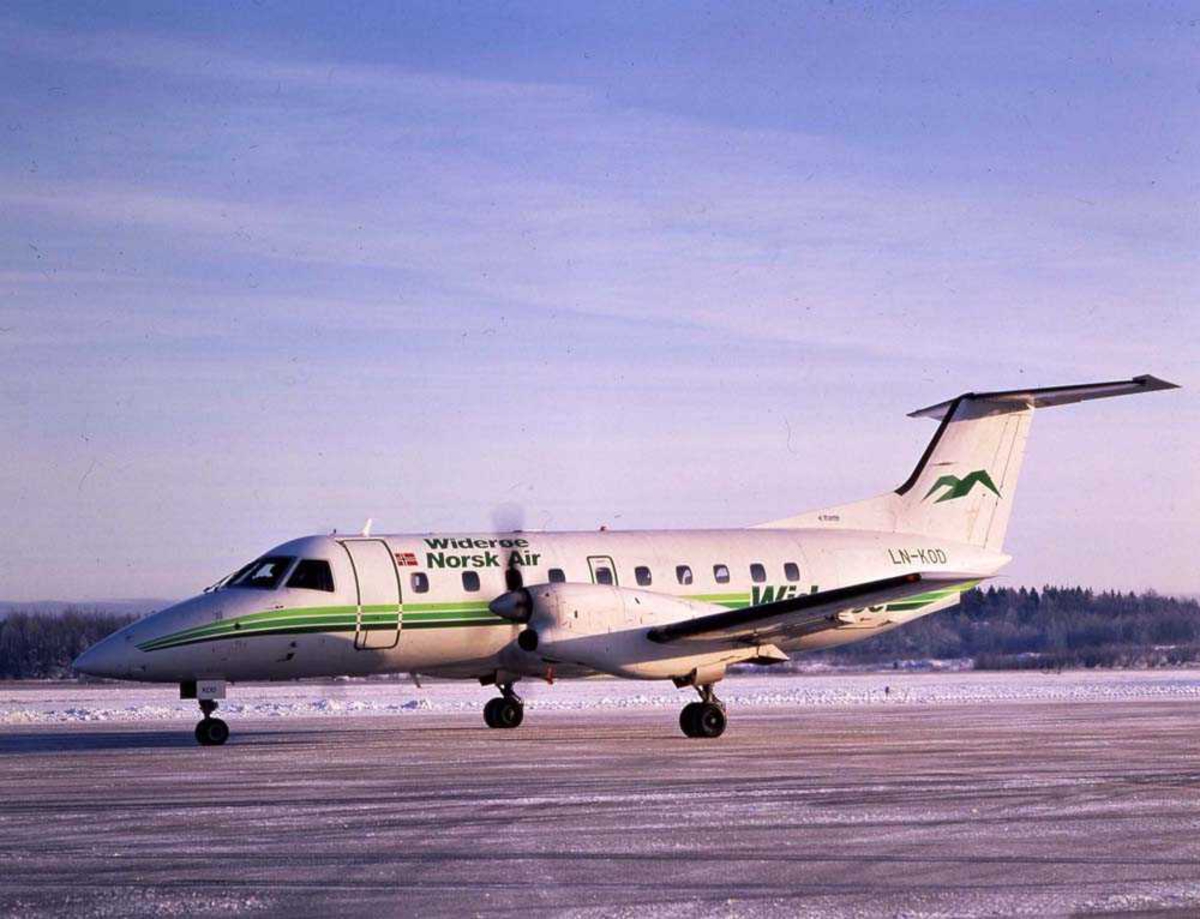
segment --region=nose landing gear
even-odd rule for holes
[[[224,744],[229,736],[230,732],[227,723],[220,719],[212,717],[212,713],[217,709],[217,701],[209,699],[203,699],[198,702],[204,718],[197,725],[195,729],[195,738],[200,745],[209,746],[218,746]]]
[[[727,721],[724,704],[715,696],[712,683],[695,687],[700,695],[701,701],[690,703],[683,708],[680,717],[680,726],[684,734],[690,738],[716,738],[723,734]]]
[[[489,728],[510,729],[518,727],[523,722],[523,700],[513,692],[511,683],[498,685],[503,695],[499,698],[493,698],[484,706],[484,720]]]

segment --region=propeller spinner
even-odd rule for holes
[[[523,587],[507,591],[489,602],[489,609],[494,615],[512,622],[520,624],[528,623],[532,614],[533,606],[529,592]]]

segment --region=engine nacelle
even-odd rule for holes
[[[647,634],[651,628],[719,611],[711,605],[651,592],[604,585],[576,584],[545,584],[526,588],[521,601],[529,625],[501,657],[506,669],[538,675],[559,664],[629,678],[687,680],[696,673],[717,674],[726,665],[758,657],[762,652],[754,647],[730,647],[728,642],[692,640],[661,644],[650,641]]]

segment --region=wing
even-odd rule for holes
[[[937,571],[906,574],[791,598],[781,601],[694,617],[651,629],[646,637],[659,644],[692,639],[715,640],[726,639],[738,643],[756,644],[808,634],[856,621],[856,611],[903,601],[911,601],[927,594],[933,599],[941,599],[970,588],[989,575]]]

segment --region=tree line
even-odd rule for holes
[[[1037,589],[990,588],[965,592],[958,606],[933,614],[864,642],[820,653],[831,662],[869,664],[918,659],[970,659],[977,669],[1036,669],[1179,666],[1200,660],[1200,605],[1197,601],[1147,593],[1096,592],[1082,587],[1048,587]]]
[[[831,663],[878,666],[906,660],[940,659],[971,660],[977,669],[1133,667],[1177,666],[1200,661],[1200,604],[1194,601],[1146,593],[1095,592],[1081,587],[1033,589],[990,588],[965,592],[958,606],[923,618],[867,641],[796,658],[801,664],[823,659]],[[136,616],[68,609],[56,614],[12,612],[0,620],[0,679],[71,678],[71,661],[93,642],[135,620]]]
[[[96,612],[69,608],[57,613],[11,612],[0,619],[0,679],[57,679],[75,676],[70,664],[82,651],[100,639],[139,618],[131,615]]]

